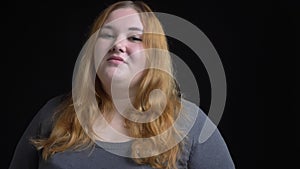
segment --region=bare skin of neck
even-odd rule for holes
[[[93,127],[93,129],[96,134],[96,139],[101,141],[108,142],[126,142],[132,140],[132,138],[128,136],[129,134],[129,132],[127,128],[125,128],[124,121],[125,123],[125,118],[118,112],[116,111],[114,111],[107,114],[113,115],[113,116],[110,122],[108,119],[110,118],[106,117],[97,119]]]
[[[121,90],[121,89],[117,91],[118,95],[117,97],[114,97],[114,104],[119,106],[118,107],[118,108],[115,107],[111,112],[105,113],[108,116],[112,116],[112,118],[108,117],[100,118],[96,120],[93,129],[96,134],[96,139],[101,141],[110,142],[126,142],[133,139],[129,136],[129,129],[125,128],[125,116],[124,118],[122,114],[119,113],[120,110],[122,112],[127,106],[129,104],[133,103],[134,98],[136,89],[136,87],[131,87],[131,89],[128,95],[124,94],[124,90]],[[104,89],[105,88],[107,92],[109,88],[104,85]],[[111,95],[110,91],[109,94],[110,95]],[[108,120],[111,119],[111,121]]]

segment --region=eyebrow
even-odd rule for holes
[[[128,30],[131,31],[138,31],[142,32],[144,31],[140,28],[136,27],[129,27]],[[105,29],[113,29],[113,27],[109,25],[106,25],[101,28]]]
[[[144,31],[140,28],[136,27],[131,27],[129,28],[128,29],[128,30],[133,31],[138,31],[142,32]]]

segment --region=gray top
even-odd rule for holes
[[[151,169],[151,167],[147,165],[140,165],[135,163],[130,157],[130,149],[132,141],[117,143],[113,143],[98,141],[94,149],[88,149],[80,151],[67,151],[54,154],[53,156],[46,161],[41,158],[41,152],[36,150],[29,142],[29,138],[40,136],[48,136],[51,131],[52,122],[51,119],[54,108],[63,100],[63,96],[57,96],[46,103],[40,110],[31,122],[21,138],[15,150],[9,169]],[[183,138],[185,144],[177,163],[178,165],[178,169],[234,169],[235,167],[225,142],[217,128],[213,131],[212,135],[203,141],[199,141],[199,137],[205,123],[205,126],[216,127],[197,105],[182,99],[183,109],[187,113],[190,120],[188,122],[183,118],[177,118],[175,126],[178,129],[187,133],[187,136]]]

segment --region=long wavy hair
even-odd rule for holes
[[[145,49],[158,49],[156,50],[146,50],[147,64],[150,67],[157,67],[161,69],[148,69],[145,71],[137,89],[133,105],[137,112],[132,112],[133,118],[138,118],[140,114],[160,114],[159,117],[150,122],[144,123],[135,122],[131,120],[125,119],[125,124],[129,131],[129,136],[136,138],[149,138],[150,142],[145,146],[143,142],[138,141],[134,141],[132,145],[132,156],[134,161],[139,164],[148,164],[155,168],[177,169],[176,163],[180,152],[181,144],[176,144],[163,152],[155,154],[151,156],[141,156],[141,152],[135,151],[141,147],[158,151],[171,143],[175,143],[177,137],[181,133],[172,126],[178,115],[181,108],[180,95],[174,77],[172,76],[173,72],[171,57],[168,51],[168,46],[166,37],[161,24],[158,19],[147,4],[139,1],[121,1],[111,5],[103,11],[96,19],[91,29],[90,36],[77,68],[77,71],[73,77],[73,87],[67,98],[57,107],[55,114],[55,119],[51,133],[48,138],[36,138],[32,140],[37,149],[42,151],[42,157],[46,160],[54,154],[58,152],[62,152],[68,149],[76,150],[80,150],[94,145],[95,137],[92,128],[96,118],[99,117],[99,111],[104,116],[109,114],[113,107],[112,98],[106,93],[101,84],[100,79],[96,76],[95,61],[92,54],[97,34],[112,11],[122,8],[132,8],[138,12],[145,32],[142,36],[142,42]],[[158,88],[165,95],[152,95],[151,92]],[[162,135],[158,138],[154,136]]]

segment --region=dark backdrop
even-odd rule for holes
[[[238,169],[266,168],[278,158],[267,159],[278,152],[280,145],[268,140],[269,136],[278,133],[269,124],[277,116],[271,111],[281,109],[276,105],[283,104],[283,98],[276,99],[281,93],[287,96],[296,89],[295,80],[295,68],[290,56],[294,54],[297,34],[295,25],[296,19],[295,5],[288,2],[276,3],[269,1],[258,2],[224,1],[209,0],[196,2],[184,1],[177,2],[169,1],[147,1],[154,11],[169,13],[183,18],[198,26],[208,37],[216,49],[222,61],[227,78],[228,94],[225,110],[218,127],[227,143],[233,159]],[[2,40],[5,44],[1,63],[2,85],[2,113],[4,117],[2,121],[2,141],[5,154],[0,168],[7,168],[12,157],[16,144],[32,118],[43,105],[52,97],[71,90],[73,68],[74,64],[83,44],[87,38],[88,31],[93,21],[101,10],[112,1],[85,1],[66,3],[59,1],[29,3],[21,1],[11,1],[2,7],[9,12],[3,12]],[[201,61],[195,59],[183,58],[195,74],[200,87],[201,101],[201,108],[207,113],[210,105],[210,87],[207,75]],[[192,58],[193,53],[185,46],[171,39],[170,49],[180,56],[189,54]],[[283,80],[291,84],[283,91],[273,86],[283,84]],[[283,111],[292,111],[292,106],[296,107],[295,102],[290,101]],[[280,64],[279,68],[273,65],[277,60]],[[282,72],[283,68],[289,73]],[[287,62],[291,66],[286,66]]]

